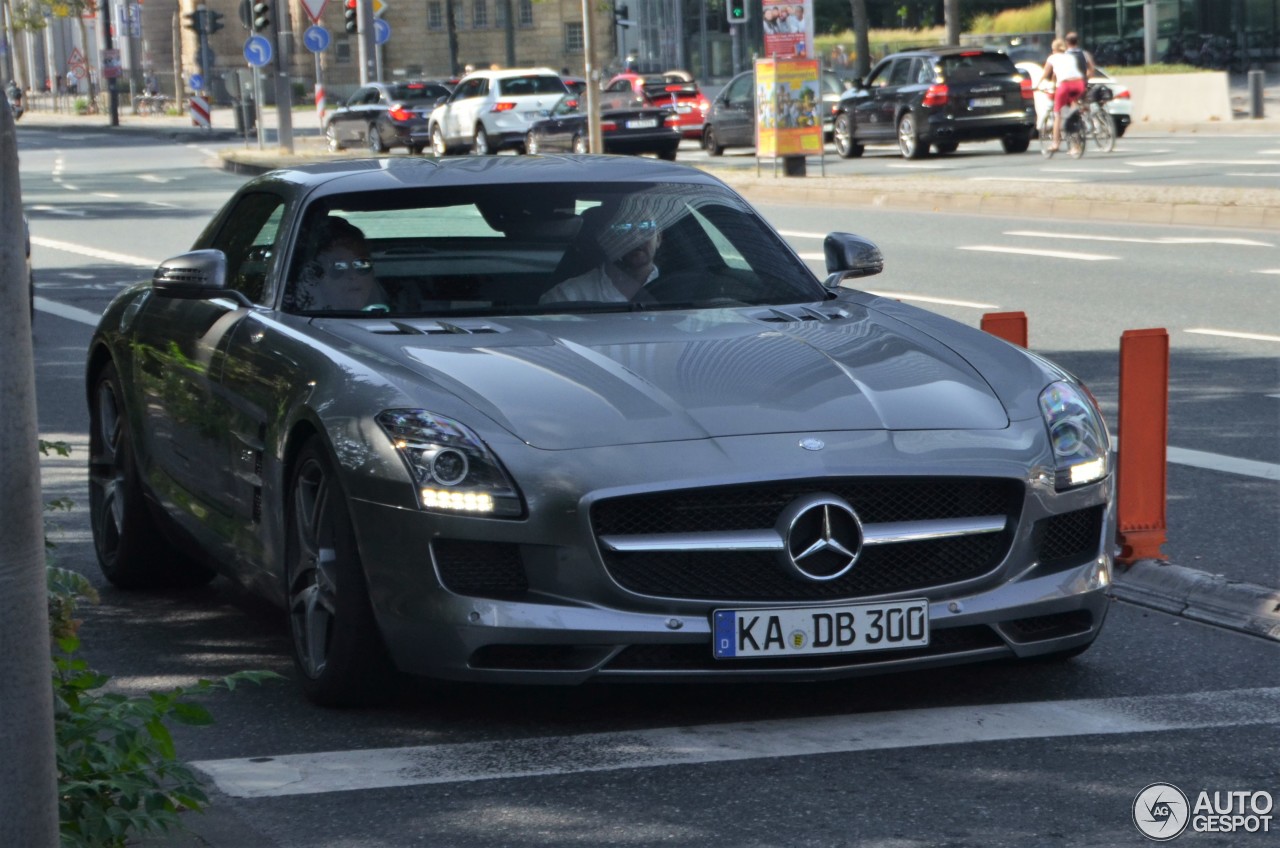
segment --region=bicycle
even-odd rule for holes
[[[1093,140],[1100,151],[1107,152],[1114,152],[1116,137],[1114,120],[1105,108],[1105,103],[1113,99],[1113,92],[1107,85],[1088,85],[1083,99],[1084,105],[1083,110],[1085,123],[1086,135]]]
[[[1062,109],[1063,130],[1060,141],[1065,145],[1068,155],[1078,160],[1084,154],[1088,138],[1088,131],[1086,127],[1086,120],[1079,107],[1074,103]],[[1054,113],[1050,111],[1045,114],[1038,130],[1041,154],[1046,158],[1051,158],[1056,152],[1052,147]]]

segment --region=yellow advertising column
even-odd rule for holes
[[[805,172],[805,157],[812,155],[822,157],[824,152],[818,60],[809,59],[779,58],[757,59],[755,66],[757,159],[771,157],[776,165],[779,158],[783,159],[785,173],[790,176],[803,176]]]

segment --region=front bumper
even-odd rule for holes
[[[530,515],[518,521],[435,515],[355,497],[351,506],[376,616],[394,661],[402,671],[447,679],[516,683],[579,683],[591,678],[681,680],[823,679],[1063,651],[1091,643],[1105,620],[1115,526],[1111,478],[1062,494],[1044,485],[1036,421],[1017,423],[1001,433],[948,433],[943,441],[916,434],[816,434],[833,446],[826,456],[794,450],[793,436],[771,436],[549,453],[526,448],[535,463],[552,461],[557,472],[537,487],[514,443],[500,450],[517,480],[523,480]],[[753,482],[741,470],[760,466],[747,458],[772,455],[786,446],[805,482],[833,474],[848,475],[855,463],[865,475],[914,473],[1014,477],[1026,483],[1005,553],[990,571],[950,582],[885,593],[799,601],[775,596],[766,601],[630,591],[610,572],[590,521],[592,503],[642,493]],[[932,641],[929,647],[864,653],[724,661],[712,660],[712,611],[717,608],[761,609],[924,597],[929,601]],[[1045,520],[1089,510],[1100,516],[1071,561],[1045,561],[1042,534]],[[468,554],[463,567],[478,569],[477,590],[458,589],[456,561],[445,572],[443,546],[456,543],[469,552],[502,550],[505,558]],[[517,581],[491,577],[503,570],[519,572]],[[690,480],[690,467],[705,472]]]

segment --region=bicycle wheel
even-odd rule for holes
[[[1041,122],[1038,133],[1039,139],[1040,151],[1043,157],[1048,158],[1052,157],[1053,153],[1050,149],[1052,142],[1053,112],[1047,112]]]
[[[1063,126],[1062,144],[1066,145],[1068,154],[1074,159],[1080,159],[1084,154],[1088,140],[1088,122],[1084,115],[1077,115],[1074,119]]]
[[[1091,113],[1091,134],[1098,149],[1104,152],[1113,152],[1115,147],[1116,134],[1112,117],[1105,110],[1099,109]]]

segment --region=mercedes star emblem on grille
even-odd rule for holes
[[[834,580],[844,575],[854,566],[862,549],[863,533],[861,521],[848,503],[834,494],[816,493],[792,501],[779,517],[777,529],[786,542],[779,554],[781,565],[791,574],[807,581],[822,582]]]

